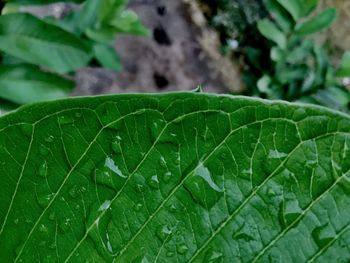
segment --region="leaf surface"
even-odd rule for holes
[[[0,119],[0,202],[0,255],[3,262],[270,262],[331,262],[335,259],[344,262],[350,261],[350,121],[349,116],[314,106],[304,106],[239,97],[188,93],[158,95],[125,95],[72,99],[26,106]]]

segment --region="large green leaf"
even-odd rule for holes
[[[0,161],[0,253],[2,262],[270,262],[349,262],[350,255],[350,117],[315,106],[304,106],[239,97],[186,93],[158,95],[120,95],[103,97],[74,99],[28,106],[0,118]]]
[[[74,82],[55,74],[41,71],[40,69],[32,65],[20,64],[22,65],[0,65],[0,98],[6,99],[18,104],[23,104],[47,100],[57,99],[67,97],[69,93],[74,87]]]
[[[31,15],[22,13],[23,14],[9,14],[0,16],[0,50],[9,54],[20,58],[28,62],[45,66],[62,73],[74,70],[84,66],[88,63],[91,58],[91,47],[81,40],[72,34],[67,32],[56,26],[46,23]]]

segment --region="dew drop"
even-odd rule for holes
[[[69,221],[72,221],[68,218],[64,218],[63,220],[59,222],[59,226],[60,228],[63,232],[67,232],[70,228],[71,226],[71,222]]]
[[[149,178],[147,182],[148,182],[148,184],[151,188],[158,189],[159,189],[159,182],[158,177],[159,176],[155,175],[153,176],[150,178]]]
[[[66,125],[71,124],[75,121],[74,120],[71,116],[65,115],[60,116],[58,117],[58,121],[60,125]]]
[[[167,183],[171,180],[172,176],[172,173],[170,172],[166,172],[163,176],[163,180],[166,184]]]
[[[49,143],[52,143],[54,140],[54,136],[50,135],[48,136],[44,139],[44,140]]]
[[[161,167],[166,168],[167,168],[167,163],[164,157],[163,156],[159,159],[159,163]]]
[[[47,164],[45,161],[44,163],[42,163],[39,167],[37,174],[41,177],[46,177],[47,175],[47,167],[48,169]]]
[[[158,228],[156,232],[157,237],[163,242],[172,234],[172,230],[169,226],[165,225],[163,225],[159,227]]]
[[[303,210],[301,209],[299,205],[299,201],[294,197],[294,198],[286,199],[282,202],[280,206],[279,219],[281,224],[284,228],[288,226],[293,222],[299,217]]]
[[[186,254],[188,250],[188,247],[183,243],[179,244],[177,246],[177,252],[182,255]]]
[[[44,224],[40,224],[39,229],[40,232],[43,233],[48,233],[48,229]]]
[[[20,125],[20,127],[23,133],[26,137],[31,138],[32,136],[33,130],[33,126],[30,124],[24,124]]]
[[[328,223],[327,224],[317,227],[312,231],[312,236],[317,245],[321,248],[325,246],[335,238],[336,234],[336,233],[332,226]]]
[[[69,189],[69,194],[72,198],[76,198],[78,197],[80,193],[79,189],[76,185],[74,186],[73,187]]]
[[[19,223],[19,219],[17,218],[14,220],[14,224],[17,225]]]
[[[288,154],[283,152],[280,152],[276,150],[272,150],[270,149],[269,153],[268,158],[274,159],[278,159],[283,158],[287,156],[288,156]]]
[[[245,221],[242,226],[236,231],[233,233],[232,238],[234,240],[243,240],[247,242],[254,240],[255,240],[253,232],[253,230]]]
[[[82,113],[81,112],[77,112],[73,115],[77,118],[81,118],[82,117]]]
[[[54,195],[54,193],[49,193],[51,194],[39,195],[37,196],[37,200],[40,206],[44,207],[44,208],[48,206],[51,200]]]
[[[144,185],[140,184],[136,184],[135,189],[137,192],[142,193],[144,190]]]
[[[223,256],[222,252],[220,251],[218,251],[211,249],[209,250],[205,253],[205,258],[208,259],[208,263],[217,263],[222,262]]]
[[[138,203],[134,205],[134,210],[138,212],[139,211],[142,209],[143,205],[144,204]]]
[[[201,163],[195,170],[191,176],[186,180],[184,184],[185,188],[189,191],[194,200],[203,206],[209,208],[213,206],[219,199],[223,193],[223,190],[217,185],[213,179],[212,175],[207,167],[206,167]]]
[[[177,206],[176,208],[175,204],[171,204],[168,206],[168,210],[173,213],[177,212]]]
[[[102,203],[98,210],[100,212],[102,212],[106,210],[110,207],[111,203],[111,202],[110,200],[106,200],[106,201],[103,202],[105,203]]]
[[[95,182],[99,184],[104,185],[113,189],[118,188],[118,185],[120,185],[124,182],[127,177],[122,172],[112,158],[108,157],[107,157],[103,164],[103,166],[95,170]]]
[[[174,252],[170,251],[169,250],[166,254],[167,257],[173,257],[174,256]]]

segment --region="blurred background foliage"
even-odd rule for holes
[[[339,13],[344,28],[350,27],[344,12],[350,8],[343,0],[330,1],[326,0],[177,0],[176,4],[161,0],[139,2],[135,0],[68,0],[64,1],[52,0],[9,0],[2,6],[2,14],[0,18],[0,111],[5,111],[27,103],[69,96],[77,85],[75,76],[79,70],[86,67],[107,69],[120,78],[128,74],[129,78],[122,83],[128,85],[143,85],[167,91],[173,85],[182,86],[181,82],[172,83],[172,79],[180,80],[188,78],[206,80],[202,83],[204,90],[216,83],[210,91],[223,92],[219,87],[222,83],[214,73],[208,85],[205,71],[220,72],[220,64],[223,64],[227,71],[239,68],[239,75],[231,73],[242,80],[245,89],[227,90],[225,92],[269,99],[276,99],[317,104],[346,112],[350,112],[350,53],[346,51],[347,45],[334,43],[327,38],[324,32],[334,24]],[[205,36],[218,35],[218,46],[212,45],[221,57],[213,67],[210,60],[203,60],[208,44]],[[48,6],[64,5],[65,9],[58,15],[35,13],[35,6],[42,6],[49,10]],[[143,42],[133,37],[124,43],[124,49],[119,49],[129,54],[118,54],[118,43],[115,39],[124,34],[142,36],[148,39]],[[154,84],[144,81],[130,82],[137,77],[132,74],[138,74],[145,79],[150,73]],[[334,34],[336,41],[346,40],[346,31],[340,30],[342,35]],[[207,25],[198,27],[197,23],[200,16],[205,16]],[[235,67],[228,68],[221,58],[228,58]],[[193,63],[192,68],[199,68],[190,73],[188,68],[189,61]],[[138,67],[143,69],[144,75],[138,73]],[[139,66],[137,61],[147,65]],[[127,64],[126,69],[122,68],[123,63]],[[203,74],[198,79],[195,74]],[[119,55],[127,59],[122,61]],[[215,56],[216,52],[208,51]],[[149,70],[147,66],[156,68]],[[147,21],[146,26],[141,20]],[[198,10],[192,7],[198,5]]]

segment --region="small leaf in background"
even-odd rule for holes
[[[93,48],[94,52],[94,55],[98,62],[105,68],[107,68],[115,71],[119,71],[121,68],[121,63],[120,59],[112,45],[111,46],[103,44],[100,44],[96,43],[98,44],[94,44]]]
[[[277,1],[278,0],[265,0],[265,4],[272,17],[284,32],[290,32],[293,28],[295,24],[292,17],[291,16]]]
[[[279,30],[275,24],[268,19],[264,19],[258,22],[258,28],[260,33],[268,39],[274,42],[282,49],[286,49],[287,44],[287,40],[285,34]]]
[[[301,11],[301,5],[300,3],[305,0],[277,0],[277,2],[281,4],[291,15],[296,22],[300,17]]]
[[[47,100],[63,98],[67,97],[69,93],[74,87],[74,82],[55,74],[41,71],[38,67],[26,64],[20,65],[0,65],[0,97],[17,104],[23,104]]]
[[[19,58],[31,63],[42,65],[61,73],[72,71],[85,66],[91,58],[91,47],[84,41],[54,25],[45,22],[29,14],[19,13],[0,16],[0,50],[11,55]]]
[[[336,9],[334,8],[328,8],[318,15],[308,20],[307,21],[297,25],[295,31],[297,35],[303,36],[315,33],[327,28],[335,21],[336,17]]]
[[[262,93],[264,93],[268,94],[270,91],[269,87],[271,82],[271,80],[270,76],[266,75],[265,75],[259,79],[257,83],[258,90]]]
[[[115,29],[111,27],[105,27],[102,29],[87,29],[85,32],[86,36],[90,39],[94,41],[99,43],[103,43],[108,45],[112,45],[115,39],[116,35]]]
[[[348,51],[346,52],[345,52],[342,58],[340,67],[337,69],[336,74],[337,77],[349,77],[350,75],[350,52]]]
[[[303,17],[307,16],[313,11],[314,11],[317,6],[319,2],[319,0],[301,0],[299,2],[301,6],[301,17]]]
[[[278,62],[282,61],[285,57],[285,55],[284,51],[279,48],[279,47],[276,46],[271,48],[270,57],[272,61]]]
[[[81,3],[85,1],[86,0],[5,0],[10,3],[14,3],[24,5],[42,5],[55,3],[60,2]]]

